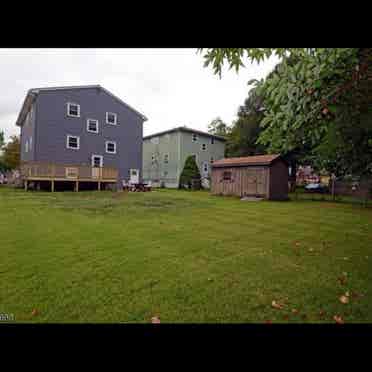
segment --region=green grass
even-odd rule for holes
[[[14,314],[15,322],[149,322],[152,316],[159,316],[162,322],[334,322],[333,316],[339,314],[347,322],[372,322],[372,209],[348,203],[333,203],[326,201],[294,200],[286,202],[244,202],[232,197],[215,197],[206,192],[192,192],[173,190],[157,190],[151,193],[73,192],[56,193],[23,191],[1,187],[0,192],[0,314]],[[339,299],[348,290],[350,302],[344,305]],[[271,307],[273,300],[284,303],[282,310]],[[337,280],[347,272],[345,285]]]

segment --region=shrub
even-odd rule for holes
[[[187,187],[189,189],[200,189],[201,185],[201,177],[198,166],[197,165],[195,160],[195,156],[193,155],[194,156],[190,156],[186,159],[184,167],[180,177],[179,186],[179,188],[183,188]]]

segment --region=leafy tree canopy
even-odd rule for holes
[[[244,60],[260,62],[274,54],[280,57],[281,61],[272,73],[264,79],[250,81],[249,85],[255,86],[255,92],[262,100],[264,115],[260,123],[262,130],[258,138],[258,143],[266,146],[269,152],[280,152],[284,154],[305,152],[309,160],[342,173],[353,172],[361,175],[372,171],[371,166],[372,135],[368,125],[363,124],[363,116],[368,114],[363,98],[367,90],[363,87],[363,83],[368,84],[367,76],[372,67],[371,58],[372,53],[367,54],[367,58],[361,58],[361,49],[355,48],[216,48],[199,51],[204,54],[205,66],[212,65],[215,73],[221,76],[224,63],[228,63],[229,67],[237,70],[244,66]],[[332,147],[333,151],[326,147]]]
[[[4,167],[10,169],[15,169],[19,167],[20,159],[20,140],[19,136],[12,136],[9,142],[3,146],[2,161]]]

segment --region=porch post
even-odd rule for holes
[[[79,181],[76,181],[75,190],[77,193],[79,190]]]
[[[101,188],[101,183],[102,182],[98,181],[98,189],[100,192]]]
[[[25,191],[27,191],[28,183],[27,178],[25,181],[24,187]]]
[[[51,192],[54,192],[54,180],[51,180]]]

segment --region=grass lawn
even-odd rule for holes
[[[349,203],[334,203],[326,201],[296,200],[285,202],[244,202],[235,198],[210,196],[208,192],[192,192],[173,190],[159,190],[149,193],[75,192],[28,192],[0,187],[0,314],[14,314],[15,322],[150,322],[152,316],[158,316],[162,322],[334,322],[333,315],[340,315],[345,322],[372,322],[372,209]],[[282,308],[274,308],[271,301],[276,301]],[[342,294],[347,298],[345,304],[340,301]]]

